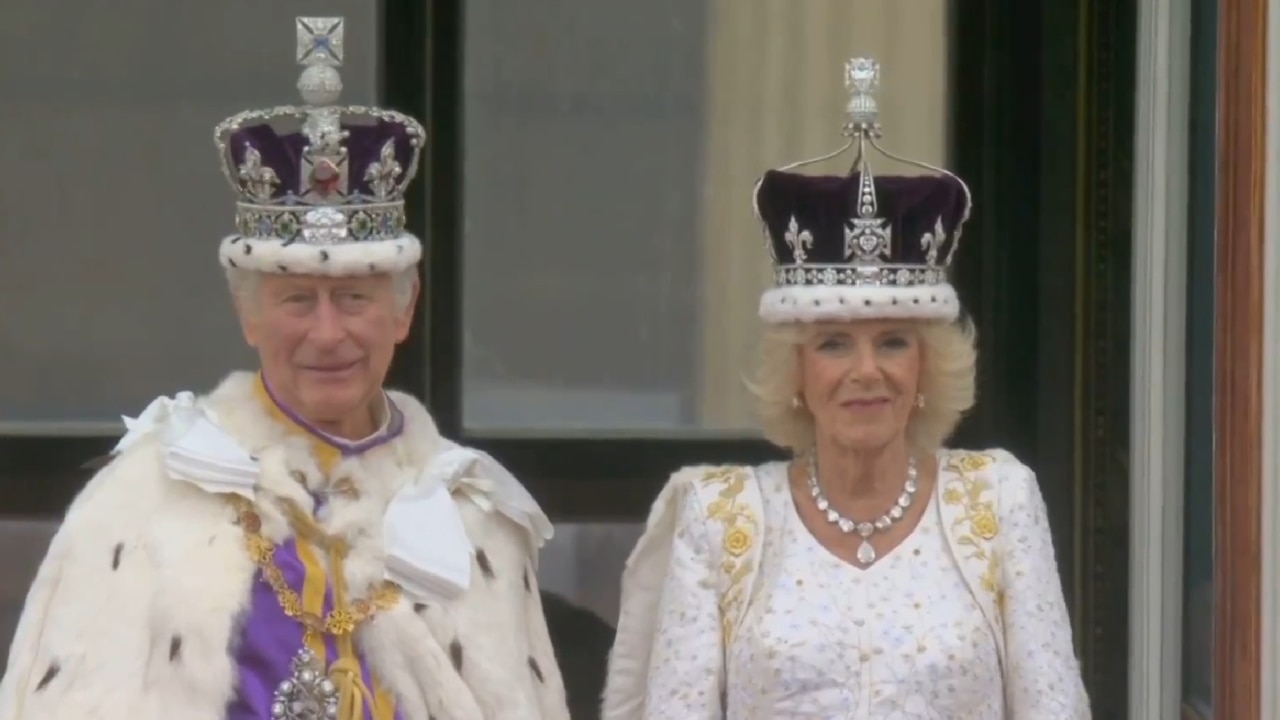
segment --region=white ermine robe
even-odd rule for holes
[[[335,591],[349,602],[369,596],[369,589],[394,581],[390,605],[358,625],[345,641],[308,639],[328,661],[356,662],[369,699],[361,713],[372,720],[568,720],[564,691],[544,620],[536,580],[536,551],[550,534],[550,525],[526,491],[491,458],[443,440],[425,408],[412,397],[389,391],[386,405],[397,417],[394,435],[352,452],[336,452],[319,436],[290,421],[286,409],[273,404],[256,373],[235,373],[206,397],[161,398],[133,422],[116,458],[92,479],[73,503],[31,587],[0,687],[0,720],[222,720],[251,716],[287,676],[268,661],[301,637],[301,624],[291,619],[258,630],[259,615],[282,612],[277,590],[249,550],[250,530],[274,549],[275,566],[305,610],[332,611]],[[346,558],[335,564],[302,539],[299,522],[342,545]],[[286,506],[301,510],[311,521],[285,514]],[[290,585],[292,570],[307,577]],[[245,507],[257,513],[247,523]]]

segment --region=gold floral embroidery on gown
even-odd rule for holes
[[[764,504],[764,555],[747,615],[725,655],[725,719],[730,720],[1003,720],[1004,696],[997,648],[990,626],[954,560],[943,531],[937,497],[933,497],[919,526],[901,545],[868,570],[859,570],[833,556],[805,530],[791,501],[783,464],[758,469]],[[700,718],[720,717],[721,700],[702,683],[689,683],[690,674],[704,668],[703,646],[691,647],[688,633],[714,621],[694,616],[703,610],[672,603],[659,609],[665,616],[654,642],[662,661],[650,667],[648,717],[660,717],[664,706]],[[688,531],[674,549],[672,574],[685,574],[712,556],[706,537],[692,530],[696,513],[706,511],[690,501],[685,508]]]

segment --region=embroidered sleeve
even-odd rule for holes
[[[715,556],[706,527],[706,512],[697,492],[685,493],[677,522],[669,571],[662,589],[650,662],[644,719],[649,720],[718,720],[722,717],[720,691],[723,670],[721,625],[718,607]]]
[[[1004,521],[1004,616],[1007,656],[1006,689],[1012,720],[1089,720],[1090,710],[1073,644],[1072,630],[1063,594],[1044,501],[1034,475],[1030,469],[1018,464],[1004,481],[1014,484],[1007,496],[1009,505],[1001,511]]]

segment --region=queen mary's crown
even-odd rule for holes
[[[884,148],[876,98],[880,77],[879,63],[869,58],[854,58],[845,65],[845,82],[849,96],[844,134],[848,142],[831,154],[767,171],[756,185],[753,204],[765,230],[767,246],[774,265],[774,284],[761,297],[760,314],[765,321],[778,323],[890,318],[953,320],[959,315],[959,299],[947,276],[972,205],[969,189],[959,177],[944,169],[896,155]],[[837,175],[811,175],[794,172],[799,167],[832,159],[852,149],[855,153],[850,171]],[[874,175],[869,158],[872,151],[925,172],[917,175]]]
[[[303,103],[241,112],[217,125],[215,137],[223,172],[236,194],[235,234],[224,239],[219,253],[223,266],[272,272],[341,275],[389,272],[413,266],[421,256],[421,244],[405,228],[404,192],[416,173],[426,135],[419,122],[399,112],[370,107],[337,105],[343,87],[339,69],[343,61],[344,23],[343,18],[305,17],[296,20],[297,61],[304,67],[297,85]]]

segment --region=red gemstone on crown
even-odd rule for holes
[[[332,194],[337,190],[340,179],[340,174],[336,166],[329,160],[321,159],[312,167],[309,180],[312,191],[322,196],[327,196]]]

